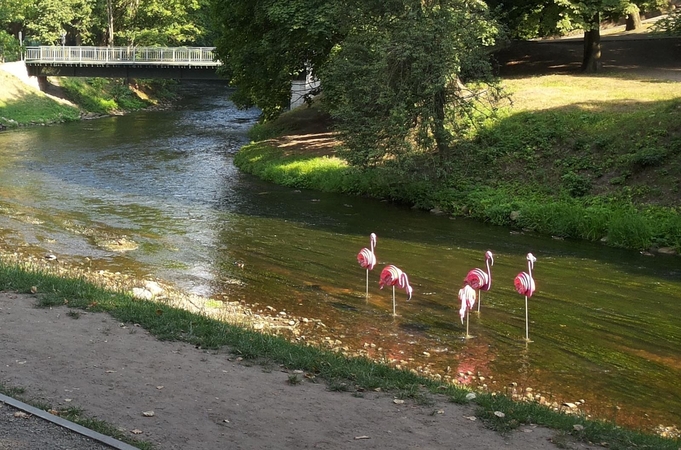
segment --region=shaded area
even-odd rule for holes
[[[663,38],[639,37],[602,37],[602,67],[604,73],[620,72],[625,75],[652,76],[681,81],[681,38]],[[570,74],[579,73],[583,54],[583,40],[579,38],[536,41],[517,41],[495,53],[497,64],[497,74],[502,77],[517,77],[556,74]]]

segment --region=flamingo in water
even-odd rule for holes
[[[482,290],[489,291],[492,283],[492,279],[490,266],[493,266],[494,262],[492,251],[486,251],[485,256],[487,272],[485,272],[479,268],[475,268],[469,271],[464,281],[474,289],[478,290],[478,303],[477,312],[480,313],[481,296],[480,291]]]
[[[373,269],[376,264],[376,257],[374,251],[376,244],[377,238],[375,233],[370,233],[370,249],[366,248],[367,247],[361,249],[357,256],[357,260],[362,268],[366,269],[366,299],[368,299],[369,271]]]
[[[528,298],[532,296],[535,290],[535,282],[532,276],[532,272],[533,266],[536,261],[536,257],[529,252],[526,257],[528,264],[528,272],[522,272],[517,275],[514,281],[515,288],[518,293],[525,296],[525,303],[526,335],[525,340],[529,342],[529,327],[528,304]]]
[[[385,285],[392,286],[393,290],[392,294],[393,310],[393,316],[396,316],[395,295],[395,284],[401,288],[405,289],[408,295],[408,300],[410,300],[412,295],[413,290],[409,283],[407,274],[395,266],[393,265],[388,265],[381,271],[379,284],[381,290]]]
[[[470,285],[466,282],[463,288],[459,290],[458,296],[461,303],[461,307],[459,313],[462,324],[464,316],[466,317],[466,334],[465,338],[467,339],[471,337],[469,334],[469,312],[473,307],[475,303],[476,299],[476,290]]]

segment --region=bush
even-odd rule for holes
[[[675,36],[681,36],[681,9],[676,9],[675,11],[671,12],[668,16],[657,21],[651,28],[652,32],[666,35]]]

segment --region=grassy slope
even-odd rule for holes
[[[504,86],[512,95],[512,104],[504,109],[499,119],[488,123],[473,136],[459,144],[449,155],[425,156],[405,162],[400,169],[382,167],[363,172],[350,168],[340,159],[319,157],[319,151],[309,152],[304,143],[282,152],[282,140],[260,140],[275,135],[305,133],[305,121],[315,121],[315,109],[291,111],[276,122],[254,128],[255,143],[241,150],[235,161],[243,170],[284,185],[375,196],[412,204],[425,209],[437,208],[458,215],[466,215],[501,225],[532,229],[539,232],[563,237],[606,241],[613,245],[631,248],[670,247],[681,249],[681,219],[677,207],[681,198],[678,182],[681,178],[681,83],[655,80],[578,75],[550,75],[504,80]]]
[[[11,127],[23,125],[56,123],[80,120],[80,110],[97,114],[108,114],[123,111],[133,111],[156,105],[173,95],[169,88],[173,82],[168,80],[158,80],[138,81],[132,85],[127,85],[127,80],[121,79],[86,78],[58,78],[51,81],[61,84],[50,86],[51,90],[55,90],[68,97],[71,101],[62,100],[48,95],[26,84],[17,77],[0,70],[0,125]]]
[[[6,126],[25,125],[33,123],[52,123],[79,120],[79,111],[77,107],[58,101],[27,85],[13,75],[0,70],[0,108],[0,125]]]

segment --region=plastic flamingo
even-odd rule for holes
[[[467,339],[471,337],[469,334],[469,316],[468,312],[472,309],[475,304],[476,300],[476,290],[468,284],[466,283],[463,288],[459,290],[458,296],[461,303],[461,307],[459,311],[460,318],[462,323],[465,315],[466,319],[466,334],[465,338]]]
[[[374,251],[376,244],[377,239],[376,234],[372,233],[370,235],[370,249],[366,248],[362,248],[358,254],[357,259],[361,267],[366,269],[366,299],[368,300],[369,272],[369,271],[373,269],[376,264],[376,259]]]
[[[525,296],[525,303],[526,335],[525,341],[529,341],[529,327],[528,304],[528,298],[532,296],[535,290],[535,282],[532,276],[532,271],[536,258],[529,252],[526,257],[528,264],[528,272],[522,272],[517,275],[514,281],[515,288],[518,293]]]
[[[486,274],[481,268],[474,268],[468,273],[464,281],[474,289],[478,290],[478,304],[477,311],[480,312],[481,296],[480,291],[482,290],[489,291],[492,283],[492,279],[490,266],[493,266],[494,262],[492,251],[485,251],[485,257],[487,270]]]
[[[385,286],[392,286],[393,290],[392,296],[393,308],[393,316],[396,316],[395,295],[395,286],[405,289],[408,295],[408,300],[410,300],[412,295],[413,290],[409,283],[407,274],[395,266],[393,265],[388,265],[381,271],[379,284],[381,289]]]

